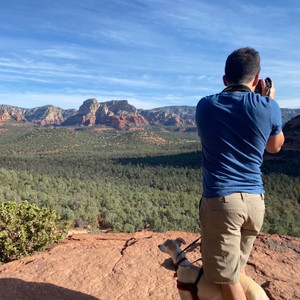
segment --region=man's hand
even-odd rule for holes
[[[260,79],[258,83],[258,86],[261,86],[258,89],[262,96],[268,96],[272,99],[275,99],[275,88],[274,83],[275,82],[271,81],[271,87],[269,87],[264,79]]]

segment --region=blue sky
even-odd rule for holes
[[[282,108],[300,108],[300,0],[251,1],[235,0],[92,0],[1,0],[0,31],[0,103],[29,108],[51,104],[63,108],[78,108],[87,98],[95,98],[100,102],[125,99],[138,108],[151,108],[172,105],[196,105],[200,97],[217,92],[223,89],[222,79],[225,61],[229,53],[238,48],[248,46],[256,48],[261,54],[262,68],[261,77],[272,77],[276,87],[276,99]]]

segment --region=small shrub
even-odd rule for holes
[[[30,204],[26,201],[19,203],[11,201],[0,203],[0,263],[4,263],[30,255],[35,252],[45,249],[46,246],[63,238],[67,231],[67,223],[59,223],[59,219],[55,212],[47,208],[40,208],[34,204]]]

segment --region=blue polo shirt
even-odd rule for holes
[[[202,145],[203,197],[216,197],[225,196],[237,192],[242,192],[254,194],[263,194],[264,190],[262,181],[260,168],[263,160],[263,155],[267,141],[270,135],[278,135],[282,129],[282,122],[280,109],[276,101],[264,96],[251,92],[223,92],[218,94],[205,97],[200,100],[196,108],[196,121]]]

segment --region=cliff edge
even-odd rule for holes
[[[74,234],[56,244],[51,245],[47,250],[29,257],[0,266],[0,300],[54,300],[93,300],[97,299],[106,300],[131,300],[135,299],[144,300],[170,300],[179,299],[170,259],[167,255],[159,251],[158,245],[168,238],[183,237],[188,244],[199,238],[199,233],[173,232],[164,233],[142,232],[127,234],[101,233],[97,234]],[[271,299],[300,299],[300,262],[299,258],[300,250],[300,238],[284,236],[261,234],[256,241],[246,269],[248,275],[263,287]],[[187,256],[192,262],[200,257],[199,246],[188,252]]]

